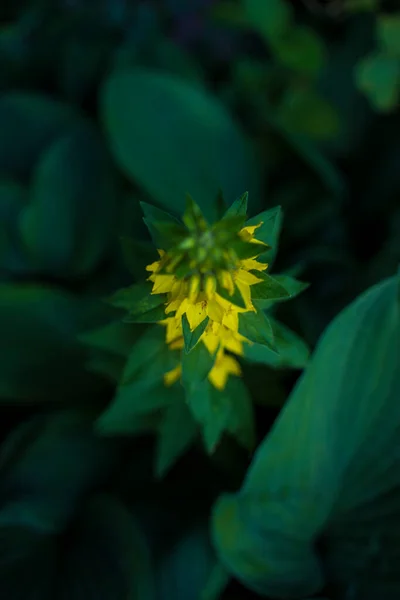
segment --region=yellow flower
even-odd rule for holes
[[[175,274],[176,258],[159,250],[160,260],[149,265],[146,270],[151,273],[148,279],[153,283],[152,294],[166,294],[165,312],[166,318],[158,322],[166,327],[166,342],[171,350],[181,351],[184,346],[182,316],[185,314],[192,332],[208,317],[208,323],[198,342],[204,344],[214,361],[208,377],[212,385],[220,390],[224,389],[229,375],[240,376],[241,372],[240,365],[232,355],[243,356],[243,344],[252,343],[239,333],[239,314],[255,310],[251,298],[251,286],[263,281],[251,271],[264,271],[269,265],[258,262],[256,253],[253,257],[240,260],[230,248],[213,249],[214,254],[209,252],[211,234],[206,237],[207,248],[198,247],[197,259],[191,259],[189,266],[192,271],[189,275],[180,277]],[[261,224],[245,227],[237,234],[242,241],[261,244],[254,236],[256,230]],[[172,385],[180,379],[182,368],[179,364],[176,368],[166,373],[164,377],[165,385]],[[238,292],[243,299],[244,307],[238,306],[228,299]],[[193,247],[192,241],[188,246]]]

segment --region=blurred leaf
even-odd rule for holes
[[[232,203],[226,211],[223,218],[224,220],[231,217],[240,216],[247,216],[248,196],[248,192],[246,192],[243,194]]]
[[[127,357],[130,351],[135,343],[145,330],[143,326],[133,327],[129,326],[118,320],[106,324],[96,329],[91,330],[84,333],[79,336],[80,341],[94,350],[105,351],[115,354],[123,358]]]
[[[151,294],[153,284],[147,281],[134,284],[128,287],[117,290],[112,296],[107,299],[108,303],[117,308],[124,309],[132,313],[142,313],[157,307],[165,301],[165,296],[162,294]]]
[[[254,411],[251,398],[248,390],[242,379],[233,378],[229,378],[224,393],[227,399],[232,405],[227,425],[227,430],[236,440],[242,447],[249,451],[253,451],[256,443],[255,420]]]
[[[177,600],[214,600],[214,596],[201,596],[215,565],[215,555],[209,540],[208,529],[206,525],[199,524],[194,526],[181,537],[168,552],[164,554],[158,562],[156,569],[157,591],[156,600],[169,600],[173,598]]]
[[[306,74],[312,76],[316,76],[322,68],[326,59],[326,51],[322,39],[313,29],[301,26],[291,28],[282,35],[278,37],[271,38],[270,42],[273,50],[280,62],[287,67],[297,72]]]
[[[167,407],[161,421],[158,433],[156,467],[156,473],[158,477],[162,477],[175,463],[181,455],[183,455],[196,439],[198,436],[198,429],[195,421],[191,413],[188,408],[182,387],[173,387],[174,398],[174,402]]]
[[[367,57],[357,65],[356,72],[357,85],[368,97],[370,101],[377,110],[386,111],[393,109],[397,106],[400,94],[400,61],[385,54],[376,53]]]
[[[86,125],[73,130],[53,143],[42,155],[34,173],[31,201],[22,214],[21,223],[21,233],[23,242],[32,256],[39,269],[56,273],[62,272],[68,275],[72,273],[82,275],[95,268],[110,247],[114,236],[118,205],[111,166],[101,138],[93,128]]]
[[[261,2],[258,0],[244,0],[244,9],[248,22],[262,35],[268,40],[279,40],[280,37],[287,33],[290,28],[292,20],[292,6],[285,0],[265,0]]]
[[[309,136],[311,138],[318,140],[328,139],[336,136],[340,129],[340,121],[338,115],[333,106],[314,90],[306,87],[290,87],[286,92],[280,105],[278,111],[278,117],[284,127],[291,131]]]
[[[79,123],[79,115],[71,107],[41,95],[33,93],[10,92],[0,95],[0,129],[2,133],[0,141],[0,172],[4,175],[25,181],[28,181],[34,167],[43,152],[60,137],[68,133],[71,127]]]
[[[0,560],[0,574],[3,592],[10,598],[51,600],[55,597],[65,600],[124,600],[128,597],[133,600],[154,600],[154,592],[149,552],[144,539],[132,516],[117,499],[106,495],[98,495],[89,500],[77,513],[76,518],[61,537],[51,536],[25,527],[6,525],[0,527],[0,540],[4,551]]]
[[[85,395],[91,391],[99,390],[102,383],[84,370],[85,352],[76,339],[85,318],[87,327],[91,325],[88,316],[88,304],[66,292],[54,289],[26,284],[17,285],[3,284],[0,288],[0,329],[2,333],[0,341],[0,353],[2,357],[0,368],[0,396],[4,398],[13,398],[17,400],[31,401],[47,399],[59,401],[67,397]]]
[[[378,32],[378,36],[382,49],[391,56],[400,59],[400,14],[380,15],[377,22]]]
[[[137,324],[142,323],[158,323],[165,318],[165,308],[164,303],[144,312],[134,312],[124,317],[123,321],[126,323],[133,323]],[[142,307],[144,306],[145,302],[141,303]]]
[[[185,312],[182,316],[182,324],[184,343],[185,344],[184,348],[186,353],[190,353],[199,341],[207,326],[209,321],[209,317],[206,317],[192,332]]]
[[[120,240],[123,258],[126,266],[130,273],[134,276],[136,280],[142,280],[146,275],[145,267],[154,262],[159,258],[153,244],[148,242],[144,242],[132,238],[122,237]]]
[[[397,540],[400,529],[398,450],[399,407],[400,327],[399,277],[393,277],[368,290],[337,316],[321,338],[313,358],[267,437],[258,449],[240,493],[219,499],[214,514],[214,540],[220,557],[231,572],[248,586],[262,594],[284,597],[314,594],[326,585],[342,599],[353,589],[354,596],[368,600],[397,597],[400,589]]]
[[[106,479],[116,456],[114,447],[94,436],[92,432],[92,415],[73,411],[65,411],[43,417],[38,417],[11,432],[1,450],[0,459],[1,482],[0,489],[0,526],[27,526],[43,533],[59,533],[72,517],[79,501],[83,496]]]
[[[209,219],[215,215],[214,199],[220,187],[227,199],[237,196],[237,190],[248,189],[256,202],[260,196],[258,175],[254,167],[255,163],[240,132],[228,113],[214,98],[201,89],[168,75],[139,69],[112,74],[103,88],[101,99],[102,118],[115,158],[127,175],[136,181],[161,205],[178,213],[183,213],[186,193],[190,193]]]

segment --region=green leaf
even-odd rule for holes
[[[155,231],[156,233],[157,239],[163,249],[167,249],[178,244],[187,238],[188,234],[187,229],[181,225],[170,222],[160,222],[156,221],[150,222],[146,219],[144,220],[150,231]]]
[[[191,387],[186,396],[186,400],[195,420],[198,422],[201,427],[205,446],[208,453],[212,454],[215,450],[224,432],[228,427],[230,416],[233,409],[230,397],[226,392],[217,390],[213,386],[207,379],[197,385]]]
[[[215,507],[213,521],[214,542],[221,560],[233,575],[260,594],[277,597],[308,596],[327,588],[336,590],[337,597],[344,597],[352,587],[362,599],[394,598],[400,593],[400,577],[398,573],[398,537],[400,530],[400,474],[398,466],[400,411],[399,403],[400,381],[398,375],[400,368],[400,323],[399,280],[397,276],[378,284],[364,293],[336,317],[320,339],[312,360],[255,456],[240,492],[221,498]],[[323,541],[323,554],[315,545],[316,536]]]
[[[133,69],[113,73],[106,81],[101,94],[101,114],[114,156],[120,166],[128,176],[143,187],[159,205],[173,210],[178,214],[184,213],[186,193],[193,195],[207,219],[214,219],[216,209],[214,199],[220,187],[226,198],[236,197],[237,190],[249,188],[255,202],[260,198],[260,180],[253,153],[247,145],[240,130],[222,104],[200,87],[164,73],[143,69]],[[190,162],[186,160],[190,152]]]
[[[238,288],[235,286],[234,292],[231,296],[229,293],[226,289],[219,285],[218,289],[218,293],[220,296],[234,305],[239,307],[242,308],[246,308],[246,305],[244,300]]]
[[[278,118],[283,126],[289,130],[299,134],[303,134],[313,139],[320,140],[330,139],[335,137],[339,134],[341,125],[338,113],[332,105],[313,89],[306,86],[298,87],[290,87],[286,92],[278,109]]]
[[[146,267],[159,259],[159,257],[154,246],[150,243],[126,237],[121,237],[120,240],[123,259],[126,266],[130,273],[137,279],[143,279],[146,275]]]
[[[119,320],[114,321],[95,329],[87,331],[79,336],[79,340],[94,351],[109,352],[122,358],[126,358],[135,343],[138,339],[145,331],[144,327],[138,327],[132,328]]]
[[[262,281],[251,286],[251,295],[253,299],[274,300],[280,300],[290,297],[290,293],[283,284],[283,283],[272,277],[266,273],[257,271],[257,275]]]
[[[382,53],[375,53],[362,60],[356,67],[356,79],[359,89],[367,95],[370,101],[375,108],[380,111],[389,111],[396,108],[400,93],[400,64],[399,60]]]
[[[199,341],[207,326],[209,321],[209,317],[207,317],[192,331],[191,331],[189,322],[185,313],[182,316],[182,325],[184,341],[185,346],[184,347],[186,354],[190,353]]]
[[[177,390],[173,387],[164,387],[161,374],[159,378],[153,381],[148,379],[144,381],[138,380],[131,383],[119,385],[114,398],[110,404],[97,420],[95,424],[96,432],[106,436],[141,434],[148,429],[149,425],[148,417],[155,416],[162,409],[166,409],[177,401]],[[159,424],[156,420],[155,425]]]
[[[145,312],[163,303],[165,297],[161,294],[156,294],[152,295],[151,292],[153,285],[151,282],[141,282],[118,290],[110,297],[106,301],[114,307],[124,309],[133,312]]]
[[[281,231],[283,219],[282,207],[278,206],[271,209],[264,211],[247,221],[246,226],[254,226],[263,223],[255,232],[255,238],[268,245],[270,248],[265,249],[259,258],[262,261],[267,261],[271,266],[276,256],[278,249],[279,238]]]
[[[230,248],[235,251],[239,259],[244,260],[242,259],[252,258],[261,254],[265,253],[266,249],[265,245],[261,243],[252,243],[244,241],[239,239],[238,241],[234,241],[230,244]]]
[[[244,10],[248,21],[267,41],[277,39],[288,32],[291,26],[293,15],[292,7],[284,0],[267,0],[263,3],[258,0],[244,0]]]
[[[246,216],[247,212],[248,202],[248,192],[246,192],[243,194],[233,202],[227,210],[224,215],[224,219],[237,216]]]
[[[192,415],[188,409],[182,387],[179,389],[179,393],[175,387],[174,391],[175,397],[175,402],[167,407],[161,421],[158,433],[156,461],[156,473],[158,477],[162,477],[188,449],[196,439],[198,435],[198,429]]]
[[[227,430],[236,440],[242,447],[249,451],[254,451],[256,443],[256,432],[254,411],[251,397],[247,388],[243,380],[236,378],[229,378],[224,393],[232,405],[227,425]]]
[[[288,275],[282,274],[284,275],[274,275],[274,279],[285,288],[289,295],[276,300],[262,300],[258,299],[254,301],[254,304],[258,310],[258,308],[263,309],[268,309],[275,304],[276,301],[280,302],[290,300],[294,298],[308,288],[309,284],[298,280]],[[258,276],[258,272],[254,273]]]
[[[0,143],[0,172],[5,175],[28,183],[33,169],[43,152],[60,137],[66,134],[76,125],[80,123],[81,117],[69,106],[51,99],[47,96],[34,93],[11,92],[2,95],[0,99],[0,129],[2,133]]]
[[[381,48],[391,56],[400,60],[400,13],[395,14],[381,15],[378,17],[377,26],[377,32],[379,41],[381,45]]]
[[[202,212],[200,208],[190,195],[186,193],[186,204],[185,211],[183,215],[183,221],[188,229],[194,231],[203,231],[209,226],[205,220]]]
[[[272,349],[260,344],[244,345],[244,357],[249,361],[262,364],[266,364],[274,368],[292,368],[299,369],[307,366],[309,355],[309,349],[305,342],[294,332],[281,323],[269,316],[268,318],[273,330],[274,347]]]
[[[215,356],[210,355],[210,354],[206,347],[203,343],[198,343],[189,354],[185,352],[182,355],[182,382],[187,392],[204,381],[208,375],[215,361]]]
[[[0,526],[15,526],[24,525],[43,533],[60,533],[73,516],[80,498],[107,478],[116,459],[116,448],[108,442],[100,440],[92,432],[93,415],[71,410],[34,418],[13,431],[6,440],[0,455],[0,469],[2,481],[0,488]]]
[[[143,369],[147,369],[151,365],[155,372],[162,374],[164,367],[167,372],[171,360],[175,357],[175,353],[170,351],[165,341],[165,328],[159,325],[155,325],[148,328],[142,336],[137,341],[131,349],[124,371],[123,382],[128,383],[134,379],[139,380],[143,375]]]
[[[86,351],[76,338],[83,328],[83,324],[87,328],[94,324],[90,311],[91,304],[60,289],[26,284],[2,284],[0,288],[0,354],[2,358],[0,366],[0,397],[24,401],[60,400],[73,397],[77,399],[101,390],[101,381],[85,370]]]
[[[126,323],[137,323],[135,324],[144,323],[158,323],[162,320],[166,318],[165,311],[165,307],[164,302],[163,304],[144,312],[135,312],[128,315],[124,317],[123,321]]]
[[[272,327],[267,317],[262,311],[255,312],[239,313],[239,333],[244,336],[252,342],[259,344],[268,346],[272,350],[274,350],[274,339]]]
[[[169,243],[168,237],[165,241],[165,234],[164,235],[160,232],[159,227],[156,227],[156,223],[161,224],[168,224],[173,228],[177,226],[182,226],[182,224],[176,217],[165,211],[160,209],[157,207],[146,202],[139,202],[144,214],[143,220],[147,227],[154,243],[158,248],[162,249],[166,240]]]
[[[109,251],[114,238],[118,207],[113,168],[100,135],[91,125],[82,124],[58,139],[43,152],[33,174],[30,203],[22,212],[20,220],[20,229],[22,241],[36,267],[43,271],[67,275],[82,275],[94,269]]]
[[[278,37],[270,38],[271,47],[277,58],[283,65],[299,73],[314,76],[318,75],[324,65],[326,58],[326,52],[325,47],[321,38],[312,28],[301,26],[291,28],[282,35]]]

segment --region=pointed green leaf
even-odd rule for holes
[[[123,323],[157,323],[162,320],[166,318],[165,311],[165,303],[152,309],[141,313],[137,312],[131,313],[123,318]]]
[[[184,214],[182,219],[185,224],[189,230],[199,232],[204,231],[207,227],[207,223],[199,206],[188,193],[186,196],[186,206]]]
[[[161,478],[190,447],[196,439],[198,435],[198,428],[194,419],[188,408],[183,392],[183,388],[178,389],[174,388],[175,399],[174,403],[167,407],[161,421],[158,433],[156,460],[156,475]]]
[[[226,289],[219,285],[218,289],[218,293],[221,297],[230,302],[234,305],[239,307],[242,308],[246,308],[246,305],[244,300],[238,288],[235,286],[234,292],[231,296],[229,293]]]
[[[114,293],[111,297],[105,300],[114,307],[127,310],[135,314],[146,312],[164,303],[165,301],[165,295],[161,294],[150,294],[153,286],[152,282],[141,282],[119,290]]]
[[[151,223],[158,222],[181,224],[178,218],[171,214],[155,206],[141,200],[140,205],[143,211],[144,218]]]
[[[214,388],[207,379],[197,385],[192,387],[187,393],[186,397],[188,405],[194,417],[201,427],[205,446],[208,453],[212,454],[215,450],[224,432],[228,427],[230,417],[232,409],[230,395],[224,391],[220,391]]]
[[[262,310],[257,312],[248,312],[239,314],[239,333],[248,339],[252,342],[267,346],[272,350],[274,350],[274,337],[272,327],[267,317]]]
[[[182,325],[184,341],[185,347],[184,348],[186,353],[190,353],[199,341],[207,326],[209,321],[209,317],[207,317],[192,331],[191,331],[189,322],[185,313],[182,316]]]
[[[236,216],[247,216],[248,198],[248,192],[246,192],[243,194],[232,203],[225,213],[224,219]]]
[[[268,245],[269,248],[263,250],[259,260],[267,262],[271,266],[274,261],[278,248],[279,238],[281,231],[283,219],[282,207],[278,206],[261,213],[250,219],[246,224],[248,226],[254,226],[263,223],[255,232],[255,238]]]
[[[118,320],[109,323],[96,329],[90,330],[78,336],[79,340],[94,351],[105,351],[119,356],[123,358],[127,357],[131,349],[140,336],[145,332],[145,328],[141,326],[133,328],[126,325],[122,321]]]
[[[248,345],[244,344],[244,355],[246,360],[257,363],[266,364],[275,368],[293,368],[297,369],[305,367],[308,362],[310,351],[306,343],[297,334],[281,323],[269,316],[269,321],[272,327],[274,338],[274,350],[264,345],[258,344]]]
[[[276,279],[277,278],[272,277],[266,273],[257,271],[257,275],[262,281],[251,286],[251,295],[253,299],[274,300],[278,300],[291,297],[289,291],[285,288],[283,284]]]
[[[182,353],[182,383],[187,391],[198,384],[204,381],[208,375],[215,361],[215,356],[211,356],[205,345],[202,342],[197,344],[189,354],[185,353]]]
[[[232,242],[230,246],[236,253],[238,258],[242,260],[248,258],[252,258],[265,253],[267,249],[264,243],[252,243],[244,241],[240,239]]]
[[[289,275],[281,274],[283,275],[274,275],[274,279],[284,287],[289,294],[289,296],[276,299],[272,300],[260,299],[254,300],[254,306],[258,309],[269,309],[277,302],[287,301],[292,299],[304,291],[309,287],[308,283],[300,281]],[[254,272],[255,275],[258,276],[258,272]]]

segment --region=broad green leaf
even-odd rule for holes
[[[124,373],[124,382],[127,382],[134,378],[139,370],[149,362],[153,361],[156,356],[168,349],[165,342],[165,332],[164,328],[158,325],[151,326],[143,333],[132,347],[128,357]]]
[[[371,103],[377,110],[384,111],[388,111],[394,109],[397,105],[400,94],[400,62],[398,59],[382,53],[375,53],[362,60],[356,67],[356,81],[359,89],[367,95]]]
[[[270,246],[260,255],[260,260],[266,262],[271,266],[276,256],[278,249],[278,244],[282,226],[283,218],[282,210],[280,206],[279,206],[266,210],[247,221],[246,226],[262,225],[256,229],[254,235],[256,239]]]
[[[245,192],[231,204],[227,210],[224,215],[224,219],[237,216],[246,216],[247,212],[248,202],[248,192]]]
[[[215,216],[215,197],[220,188],[227,199],[235,197],[239,190],[248,188],[256,203],[260,197],[259,178],[255,160],[237,125],[219,102],[204,90],[170,75],[144,69],[134,69],[113,73],[106,81],[101,94],[101,112],[104,125],[115,158],[125,173],[142,187],[158,204],[179,214],[184,212],[186,193],[192,194],[208,219]]]
[[[292,19],[292,6],[285,0],[265,0],[263,3],[258,0],[244,0],[244,10],[248,21],[259,33],[265,37],[267,41],[278,39],[290,30]]]
[[[67,528],[59,536],[44,534],[28,527],[8,525],[0,525],[0,538],[3,551],[0,561],[0,575],[3,593],[9,598],[24,598],[28,600],[51,600],[55,597],[65,600],[127,600],[154,600],[154,586],[150,564],[149,550],[145,540],[132,515],[120,501],[109,495],[97,495],[84,502]],[[70,542],[65,544],[66,537]]]
[[[246,308],[246,304],[239,290],[235,285],[235,289],[234,292],[231,296],[229,293],[226,289],[219,285],[218,289],[218,293],[220,296],[234,305],[239,307],[242,308]]]
[[[400,60],[400,13],[395,14],[381,15],[378,18],[377,24],[378,32],[377,30],[378,36],[382,49],[392,56]]]
[[[91,304],[66,292],[53,288],[27,284],[1,284],[0,289],[0,353],[1,357],[0,370],[0,397],[28,401],[48,400],[57,401],[72,397],[79,398],[101,389],[101,381],[85,370],[86,351],[75,337],[83,331],[83,326],[90,327],[92,319],[90,312]]]
[[[82,495],[106,480],[116,459],[116,448],[108,442],[97,438],[92,431],[93,415],[72,411],[64,411],[42,417],[38,417],[12,431],[1,450],[0,459],[1,482],[0,489],[0,526],[26,526],[43,533],[60,533],[72,517]]]
[[[186,352],[182,353],[182,383],[187,391],[192,389],[192,387],[196,386],[204,381],[209,373],[215,361],[215,356],[211,356],[205,345],[203,343],[198,343],[188,355]]]
[[[309,284],[296,279],[289,275],[281,274],[283,275],[274,275],[274,279],[283,286],[289,295],[281,298],[269,301],[269,300],[258,299],[254,301],[254,304],[257,309],[268,309],[272,307],[276,302],[281,302],[293,299],[308,288]]]
[[[400,387],[400,316],[399,277],[393,277],[369,289],[337,316],[320,339],[313,358],[269,433],[258,449],[239,494],[221,497],[215,508],[213,520],[214,540],[219,556],[229,570],[247,586],[264,595],[284,598],[305,596],[320,592],[324,586],[336,590],[337,597],[344,598],[351,588],[363,600],[382,598],[394,599],[400,594],[400,577],[398,571],[398,537],[400,530],[400,473],[398,467],[400,411],[399,399]]]
[[[238,241],[234,241],[230,244],[230,248],[235,251],[239,259],[244,260],[242,259],[252,258],[261,254],[265,252],[266,248],[264,244],[255,242],[253,243],[247,242],[239,239]]]
[[[132,327],[119,321],[114,321],[95,329],[85,332],[79,336],[79,340],[84,344],[93,350],[107,351],[123,358],[127,357],[130,351],[139,338],[145,331],[144,327]]]
[[[59,138],[44,151],[34,171],[31,192],[30,202],[21,215],[20,228],[22,241],[37,268],[44,271],[66,276],[76,274],[83,275],[96,267],[110,249],[113,240],[117,216],[118,203],[112,166],[102,140],[98,133],[92,126],[85,124],[73,129],[65,135]]]
[[[281,36],[270,38],[271,46],[278,60],[285,66],[299,73],[314,76],[318,75],[324,65],[326,54],[325,48],[322,39],[313,29],[302,26],[292,27]]]
[[[26,274],[31,272],[32,268],[21,247],[20,242],[18,228],[18,219],[20,212],[26,204],[28,196],[28,192],[27,188],[14,180],[9,178],[0,178],[0,227],[1,231],[0,250],[0,270],[14,274]]]
[[[190,353],[199,341],[207,326],[210,318],[206,317],[193,331],[191,331],[189,322],[185,313],[182,316],[182,324],[184,343],[185,344],[184,348],[186,353]]]
[[[291,295],[282,282],[264,272],[257,272],[257,275],[262,281],[251,286],[251,295],[253,299],[272,300],[279,300],[287,298]]]
[[[273,330],[274,347],[273,350],[264,345],[258,344],[244,345],[244,355],[246,360],[257,363],[266,364],[275,368],[290,368],[299,369],[306,366],[309,358],[309,349],[305,342],[295,333],[286,326],[269,316],[268,318]]]
[[[198,434],[198,428],[194,419],[188,408],[182,387],[175,387],[173,391],[175,400],[167,407],[161,420],[158,432],[156,463],[156,473],[158,477],[162,477],[189,448],[197,438]]]
[[[154,224],[159,223],[169,224],[173,226],[181,225],[181,223],[176,217],[165,211],[151,204],[142,201],[140,204],[144,215],[143,220],[148,229],[154,244],[160,249],[163,249],[165,240],[163,236]]]
[[[0,143],[0,172],[4,175],[28,182],[34,168],[42,153],[59,138],[69,132],[71,128],[80,123],[80,116],[69,106],[40,94],[24,92],[3,93],[0,97],[0,129],[2,133]]]

